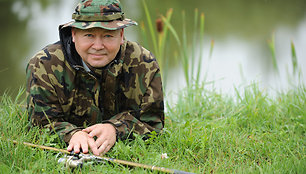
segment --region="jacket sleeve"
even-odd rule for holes
[[[57,94],[55,86],[56,78],[52,70],[51,66],[45,66],[45,64],[48,64],[48,60],[43,59],[43,56],[45,56],[45,52],[41,51],[43,52],[38,53],[35,57],[31,59],[28,65],[26,70],[27,86],[27,108],[29,116],[29,120],[33,126],[38,126],[42,128],[48,128],[53,133],[57,133],[61,139],[67,142],[71,139],[70,138],[75,131],[82,129],[70,123],[65,121],[64,116]]]
[[[121,139],[125,139],[131,137],[132,133],[136,133],[140,135],[145,135],[149,134],[153,131],[160,134],[164,126],[164,111],[163,94],[161,76],[160,71],[158,67],[156,61],[156,71],[152,73],[150,79],[151,79],[147,85],[143,95],[142,95],[140,103],[139,110],[131,110],[122,112],[116,115],[109,120],[104,122],[109,122],[113,124],[116,128],[117,132],[117,138]]]

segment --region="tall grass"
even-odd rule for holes
[[[168,60],[167,55],[178,56],[177,60],[181,63],[185,78],[187,86],[191,86],[193,82],[198,84],[204,79],[201,79],[201,68],[203,57],[204,35],[204,31],[205,17],[204,13],[199,14],[198,8],[194,10],[194,23],[193,28],[187,28],[186,23],[185,11],[182,12],[182,33],[180,36],[172,25],[171,20],[173,10],[169,9],[166,14],[166,16],[160,15],[158,20],[156,22],[157,28],[154,28],[154,23],[153,21],[145,0],[142,0],[147,21],[146,22],[147,25],[142,24],[141,26],[144,43],[148,48],[152,48],[154,54],[155,54],[160,65],[162,69],[163,74],[163,78],[166,79],[167,75],[168,64]],[[166,42],[170,36],[169,32],[176,42],[178,48],[172,52],[168,50],[166,55],[165,51],[167,46]],[[188,31],[187,30],[192,30],[193,32],[192,39],[189,39],[187,35]],[[209,56],[211,57],[213,49],[214,43],[212,40],[210,47],[210,51]],[[151,39],[153,47],[147,42]],[[159,25],[162,26],[160,32]],[[166,81],[165,79],[164,84]]]
[[[193,83],[198,84],[205,79],[200,79],[202,62],[203,58],[204,36],[204,31],[205,17],[204,13],[199,14],[198,9],[195,9],[194,14],[194,18],[193,35],[192,40],[188,39],[187,34],[187,30],[185,12],[182,12],[182,29],[183,31],[181,37],[179,36],[177,32],[169,21],[167,21],[163,16],[162,18],[167,27],[169,28],[177,43],[179,50],[179,59],[182,65],[187,86],[192,86]],[[211,57],[212,52],[214,44],[212,40],[210,47],[210,52],[209,56]]]
[[[162,19],[157,19],[154,23],[146,3],[145,0],[142,0],[143,5],[147,21],[146,20],[146,25],[143,21],[141,24],[141,31],[143,38],[144,42],[144,46],[147,48],[153,48],[151,49],[150,49],[154,54],[159,64],[163,78],[163,84],[166,85],[167,80],[167,76],[164,74],[167,74],[168,65],[168,61],[167,56],[170,54],[166,54],[165,50],[166,50],[167,46],[166,42],[169,37],[169,33],[168,32],[169,28],[164,26],[161,20]],[[162,16],[163,18],[166,22],[170,22],[172,16],[173,10],[169,9],[166,14],[166,17]]]
[[[294,42],[292,40],[289,47],[290,47],[291,52],[291,65],[292,73],[291,71],[287,71],[288,83],[293,85],[294,87],[296,84],[300,84],[303,83],[303,74],[301,69],[298,63],[298,61]],[[280,76],[280,72],[276,55],[277,51],[275,44],[275,33],[273,32],[271,37],[272,38],[267,41],[270,51],[272,59],[272,63],[274,71],[275,71],[277,76]]]

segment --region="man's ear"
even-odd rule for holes
[[[73,26],[71,29],[72,39],[72,41],[75,42],[75,36],[76,30]]]
[[[123,44],[125,39],[124,38],[124,29],[122,27],[120,34],[121,40],[120,45],[122,45]]]

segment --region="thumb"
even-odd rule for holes
[[[95,126],[95,125],[88,127],[84,129],[81,130],[84,132],[89,133],[93,131]]]

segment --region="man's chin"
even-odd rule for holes
[[[90,68],[101,68],[105,66],[104,62],[98,61],[90,61],[88,62],[87,60],[86,65]]]
[[[107,61],[109,60],[106,58],[100,59],[96,59],[90,58],[88,62],[86,63],[89,64],[91,67],[96,68],[102,68],[108,65],[111,61]]]
[[[91,67],[96,68],[102,68],[106,66],[106,65],[99,63],[101,64],[97,63],[99,64],[90,64]]]

